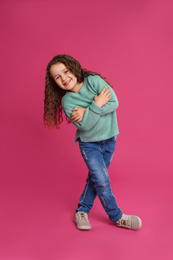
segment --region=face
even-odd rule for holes
[[[55,82],[61,89],[69,91],[76,92],[75,90],[77,89],[80,84],[77,81],[77,79],[75,75],[69,70],[66,67],[63,63],[59,63],[59,62],[50,67],[50,73]]]

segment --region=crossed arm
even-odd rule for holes
[[[103,106],[110,100],[111,96],[110,88],[109,87],[106,91],[106,87],[104,87],[99,95],[95,95],[94,100],[97,106],[101,107]],[[87,108],[77,107],[76,107],[72,110],[73,112],[70,117],[71,122],[75,122],[77,123],[81,122],[81,121],[83,118],[85,114],[85,112]]]

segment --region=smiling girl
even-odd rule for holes
[[[77,128],[75,139],[74,143],[78,142],[81,154],[88,168],[88,175],[84,189],[76,209],[75,222],[78,229],[83,230],[90,230],[91,226],[88,219],[88,215],[93,205],[97,194],[102,205],[110,220],[120,227],[136,230],[141,229],[142,221],[138,216],[124,214],[118,206],[114,195],[110,185],[108,170],[115,150],[115,146],[119,132],[117,121],[116,110],[119,104],[115,93],[106,78],[97,73],[83,69],[78,61],[72,57],[64,54],[55,56],[49,63],[46,70],[45,94],[44,105],[44,122],[46,126],[58,128],[63,120],[62,110],[66,116]]]

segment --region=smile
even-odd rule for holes
[[[71,81],[71,79],[69,80],[63,84],[65,85],[63,86],[67,86]]]

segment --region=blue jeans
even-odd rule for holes
[[[122,216],[122,212],[117,205],[113,192],[110,186],[110,182],[109,175],[107,170],[111,162],[114,153],[117,136],[111,138],[103,141],[94,142],[90,142],[86,143],[79,140],[79,147],[83,158],[88,168],[89,172],[85,187],[83,192],[80,198],[80,201],[76,210],[77,211],[83,211],[88,214],[92,207],[97,194],[103,207],[108,215],[110,220],[114,222],[118,221]]]

